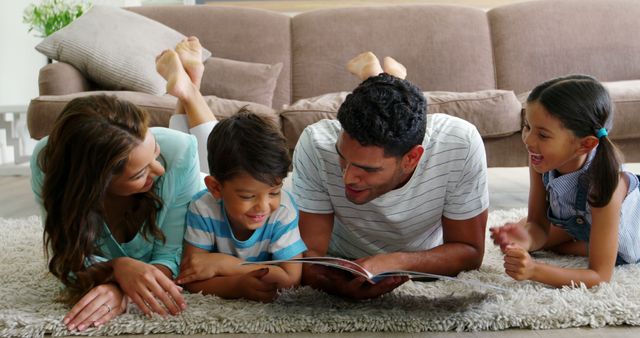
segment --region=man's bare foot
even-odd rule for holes
[[[384,71],[383,70],[376,56],[371,52],[365,52],[358,55],[352,59],[347,63],[347,70],[358,77],[359,79],[363,81],[372,76],[376,76]]]
[[[192,36],[182,40],[182,41],[177,44],[175,50],[178,55],[183,67],[194,85],[199,89],[200,87],[202,77],[204,70],[204,65],[202,61],[202,47],[197,37]]]
[[[166,89],[168,93],[180,99],[185,99],[192,95],[193,91],[197,90],[182,65],[176,51],[168,49],[164,51],[156,57],[156,69],[161,76],[167,81]]]
[[[383,68],[384,72],[390,75],[403,79],[405,79],[407,74],[406,67],[405,67],[401,64],[391,57],[388,56],[383,59]]]

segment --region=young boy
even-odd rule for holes
[[[205,178],[206,189],[195,195],[189,207],[183,257],[177,283],[184,284],[188,291],[215,295],[225,298],[245,298],[265,302],[273,300],[278,289],[299,285],[301,273],[301,264],[261,265],[240,266],[243,261],[258,261],[301,257],[306,248],[298,229],[298,210],[290,194],[282,189],[282,182],[286,175],[291,162],[284,138],[273,121],[267,117],[243,109],[232,117],[217,123],[207,140],[207,159],[210,175]]]

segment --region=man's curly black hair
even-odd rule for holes
[[[349,95],[339,109],[337,117],[342,126],[344,132],[364,146],[375,146],[382,147],[386,156],[401,156],[407,153],[414,146],[422,143],[425,134],[426,124],[426,99],[418,87],[405,80],[384,73],[377,76],[371,77],[364,81]]]

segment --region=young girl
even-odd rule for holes
[[[638,262],[640,258],[640,195],[637,175],[621,170],[621,161],[617,149],[607,136],[613,113],[611,101],[605,88],[594,78],[582,75],[571,75],[554,79],[537,86],[528,97],[527,101],[523,139],[529,153],[530,177],[529,209],[527,218],[518,222],[491,229],[491,237],[504,253],[504,265],[507,274],[517,280],[533,280],[558,287],[578,283],[591,287],[610,280],[615,265]],[[546,249],[563,254],[588,256],[588,267],[584,269],[563,268],[534,261],[527,252]]]

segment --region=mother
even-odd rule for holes
[[[179,267],[187,206],[192,195],[203,188],[200,180],[196,141],[194,137],[164,128],[148,128],[148,114],[131,103],[106,96],[90,96],[71,100],[58,117],[50,135],[39,142],[32,157],[32,188],[38,201],[44,209],[44,244],[49,260],[49,269],[66,287],[68,301],[75,304],[63,320],[69,330],[83,330],[90,326],[99,326],[125,311],[129,298],[146,314],[177,314],[186,308],[180,287],[173,282]]]

